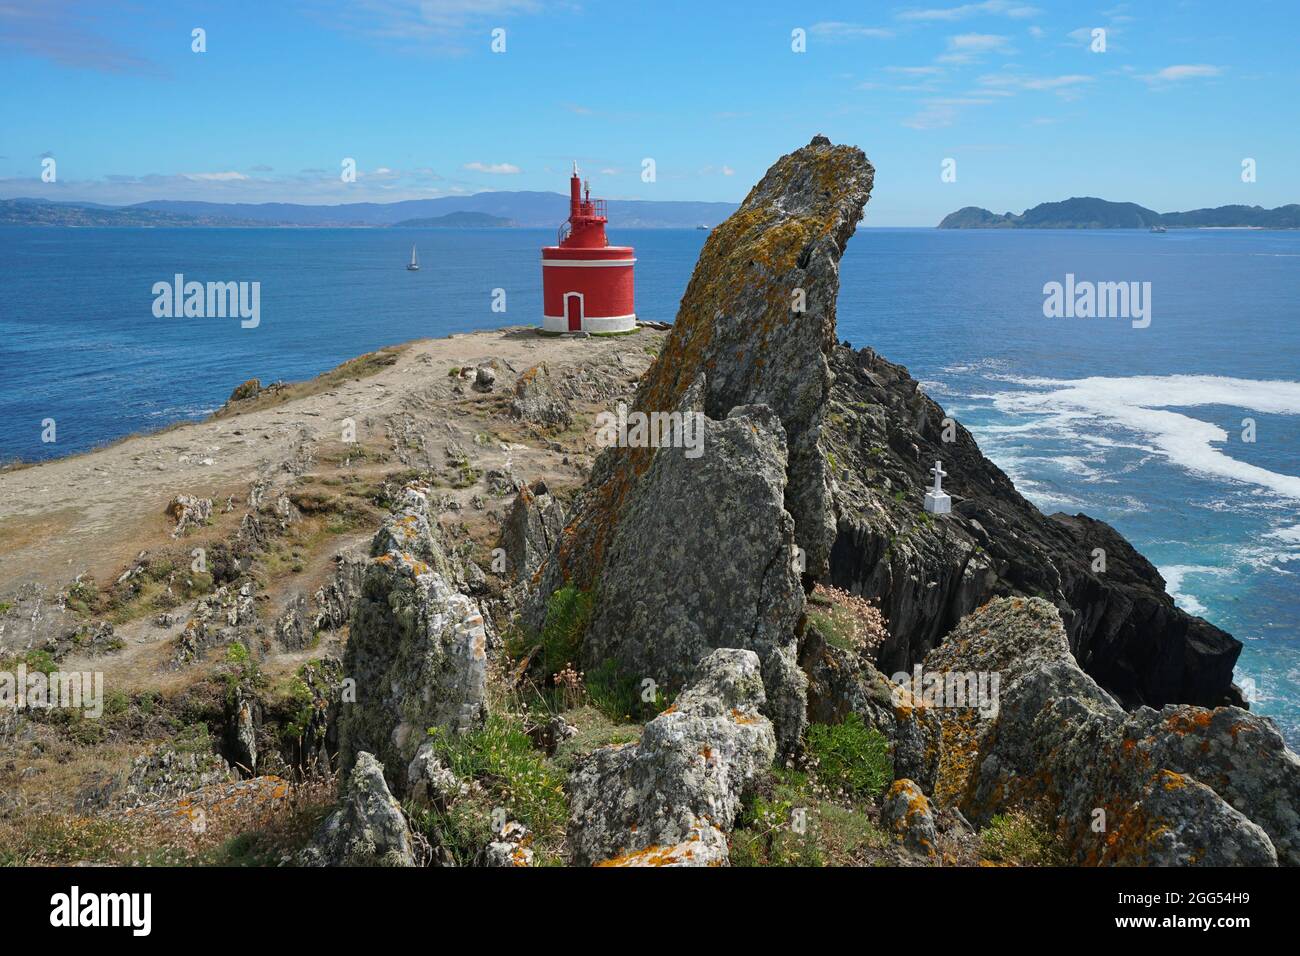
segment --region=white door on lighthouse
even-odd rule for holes
[[[583,316],[583,302],[584,298],[582,293],[572,292],[564,294],[565,313],[567,320],[567,327],[570,332],[582,330]]]

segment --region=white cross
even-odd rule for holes
[[[941,461],[936,461],[935,466],[931,471],[934,476],[934,481],[933,494],[937,496],[942,494],[941,479],[949,474],[942,469]]]

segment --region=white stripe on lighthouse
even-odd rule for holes
[[[612,260],[567,260],[542,258],[542,266],[581,267],[606,267],[631,266],[637,262],[636,258]]]

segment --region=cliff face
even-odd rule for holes
[[[1191,703],[1207,706],[1241,702],[1230,681],[1241,644],[1225,632],[1176,608],[1155,568],[1109,525],[1083,515],[1044,515],[1020,495],[1006,475],[984,456],[966,429],[950,421],[945,442],[945,413],[906,371],[867,348],[856,352],[843,344],[834,351],[831,362],[835,377],[822,435],[833,461],[838,530],[831,558],[831,583],[881,601],[892,635],[880,655],[880,668],[889,674],[916,665],[963,616],[994,596],[1015,595],[1044,597],[1060,610],[1074,655],[1086,672],[1127,706]],[[943,486],[953,497],[952,515],[930,516],[921,506],[931,467],[939,459],[948,473]]]

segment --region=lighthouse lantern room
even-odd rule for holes
[[[605,230],[607,220],[605,200],[591,200],[589,185],[581,181],[575,161],[570,184],[570,215],[559,231],[556,245],[542,248],[543,294],[543,329],[553,332],[621,332],[635,328],[633,272],[635,261],[633,247],[609,245]]]

